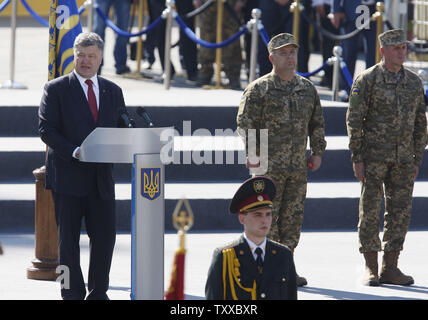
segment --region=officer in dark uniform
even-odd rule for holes
[[[234,196],[230,205],[230,214],[238,213],[239,222],[244,226],[244,233],[240,238],[230,244],[215,250],[209,271],[205,289],[206,298],[212,300],[252,300],[263,299],[276,300],[280,299],[297,300],[296,273],[292,254],[289,248],[266,238],[271,226],[272,218],[272,201],[275,197],[276,189],[272,180],[266,177],[258,176],[249,179],[243,183]]]

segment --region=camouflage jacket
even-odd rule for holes
[[[307,161],[306,151],[307,147],[307,137],[310,136],[310,147],[312,154],[322,156],[326,146],[324,131],[324,119],[320,102],[316,89],[310,81],[298,75],[288,82],[281,79],[272,72],[251,83],[245,90],[241,100],[237,116],[238,131],[241,135],[249,129],[268,129],[268,160],[269,170],[276,168],[290,170],[306,169]]]
[[[350,139],[349,145],[352,162],[373,161],[400,162],[413,162],[417,165],[421,164],[424,150],[426,146],[427,138],[426,132],[427,128],[423,87],[421,81],[417,75],[403,67],[396,78],[393,73],[388,71],[384,63],[380,62],[359,75],[352,86],[349,107],[347,111],[346,120],[348,135]]]

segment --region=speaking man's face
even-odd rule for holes
[[[75,48],[74,53],[74,63],[76,72],[81,76],[86,79],[92,78],[97,72],[101,64],[103,56],[102,51],[98,47],[94,45],[95,46],[82,47],[82,46]]]

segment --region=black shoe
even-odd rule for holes
[[[239,90],[241,89],[241,85],[239,80],[230,80],[229,83],[228,87],[231,89],[235,90]]]
[[[123,74],[128,73],[132,70],[127,66],[126,65],[123,69],[117,70],[116,69],[116,74],[120,75]]]
[[[211,83],[211,78],[207,78],[197,77],[196,81],[196,85],[201,87],[205,85],[210,85]]]

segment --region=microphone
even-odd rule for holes
[[[129,118],[127,114],[126,113],[122,113],[120,117],[121,117],[122,120],[124,125],[126,125],[124,126],[128,128],[132,128],[134,127],[133,122],[133,120]]]
[[[146,108],[141,107],[137,107],[136,113],[146,121],[149,127],[154,127],[154,125],[151,119],[145,109]]]

